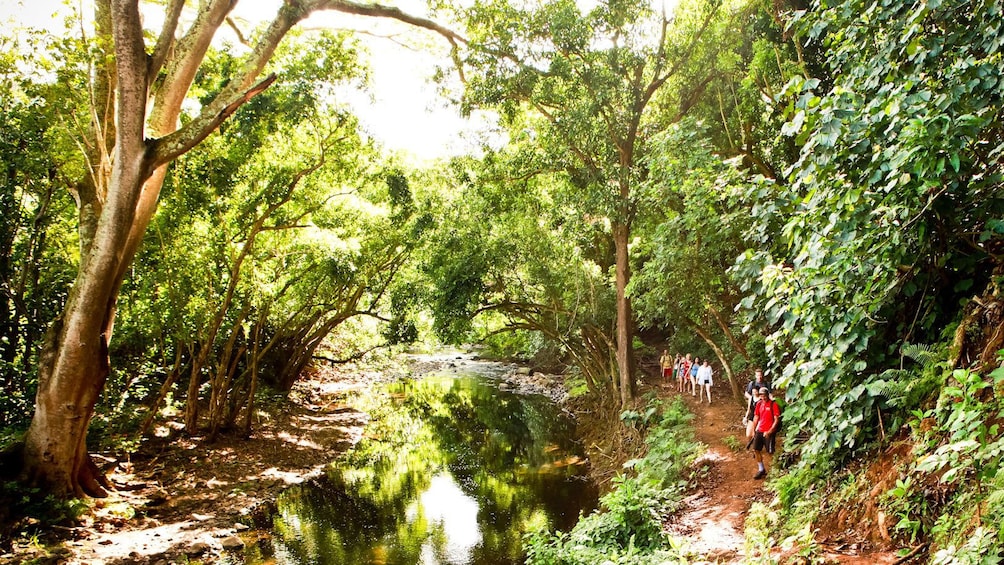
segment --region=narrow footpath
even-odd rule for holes
[[[706,467],[707,472],[699,487],[684,500],[684,508],[670,525],[671,534],[688,540],[693,550],[705,556],[711,563],[742,563],[744,540],[743,530],[746,514],[754,500],[768,502],[772,495],[764,489],[764,482],[752,479],[757,467],[750,451],[738,452],[729,447],[729,443],[745,445],[745,431],[742,425],[742,406],[729,395],[721,396],[722,390],[714,390],[711,404],[702,403],[688,391],[681,394],[695,417],[693,424],[696,439],[707,446],[707,451],[696,463],[697,468]],[[660,397],[679,395],[675,382],[670,386],[660,386]],[[772,464],[768,458],[768,468]]]

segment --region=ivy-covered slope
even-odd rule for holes
[[[998,1],[822,1],[800,15],[795,23],[808,42],[824,51],[828,76],[789,82],[784,134],[793,136],[801,150],[783,182],[761,182],[751,235],[766,234],[736,264],[749,294],[743,305],[766,323],[768,356],[778,360],[788,403],[786,422],[796,452],[790,473],[774,483],[790,529],[820,518],[855,506],[877,537],[891,538],[903,545],[931,542],[927,557],[934,563],[999,563],[1003,554],[1004,477],[999,472],[1003,444],[999,427],[1004,411],[1001,362],[1004,258],[1004,194],[1002,176],[1001,86],[1004,82],[1004,4]],[[877,454],[883,473],[878,483],[862,461]]]

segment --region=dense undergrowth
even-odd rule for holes
[[[593,565],[600,563],[634,564],[687,562],[685,544],[664,534],[662,528],[663,518],[680,507],[683,493],[693,477],[692,464],[704,448],[694,439],[691,424],[693,416],[680,397],[670,400],[651,400],[642,412],[632,411],[623,412],[621,420],[627,425],[643,429],[647,448],[643,457],[628,462],[625,467],[630,470],[614,479],[613,489],[600,499],[600,509],[582,518],[570,532],[531,531],[526,537],[529,565]]]
[[[1004,517],[1004,474],[1000,473],[1004,442],[1000,428],[1004,415],[1004,367],[986,374],[964,369],[948,370],[946,363],[930,363],[912,376],[912,385],[922,387],[928,392],[901,422],[901,426],[891,428],[888,439],[878,440],[855,460],[816,459],[798,462],[768,485],[777,495],[771,505],[754,503],[747,519],[747,560],[751,563],[780,563],[770,550],[778,545],[795,548],[795,556],[818,563],[821,556],[814,524],[825,523],[853,530],[858,542],[896,546],[912,562],[940,565],[993,564],[1004,562],[1004,534],[1000,526]],[[900,396],[885,397],[894,404],[909,397],[907,387],[899,387]],[[880,382],[890,393],[895,388]]]

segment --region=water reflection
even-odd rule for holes
[[[574,440],[572,423],[544,397],[513,395],[472,377],[436,376],[392,385],[380,405],[366,407],[373,417],[363,441],[336,463],[322,479],[286,491],[278,501],[271,547],[256,546],[247,561],[297,564],[492,565],[523,563],[521,534],[540,524],[552,529],[569,529],[582,511],[587,513],[595,506],[596,490],[582,478],[585,463]]]
[[[476,500],[466,495],[449,474],[445,473],[433,478],[428,489],[421,495],[419,504],[414,509],[424,511],[427,521],[437,530],[441,531],[445,539],[444,547],[437,548],[431,537],[422,544],[420,563],[469,563],[476,547],[481,544],[482,538],[479,524],[477,519],[479,506]]]

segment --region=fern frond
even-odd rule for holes
[[[901,348],[901,352],[904,356],[913,360],[926,367],[938,361],[933,347],[928,344],[915,344],[905,343]]]

